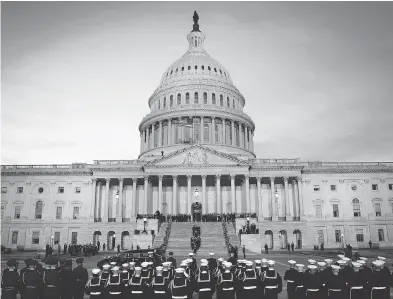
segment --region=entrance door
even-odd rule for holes
[[[198,202],[194,202],[196,203],[193,203],[191,208],[192,212],[192,215],[193,221],[197,221],[200,222],[202,217],[202,204]]]

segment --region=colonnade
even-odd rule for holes
[[[171,211],[166,212],[170,214],[176,214],[180,212],[179,205],[179,177],[187,177],[187,211],[191,214],[191,206],[194,200],[192,192],[192,178],[195,177],[201,180],[201,185],[193,186],[201,189],[199,201],[202,203],[203,213],[221,213],[240,212],[250,214],[255,212],[260,220],[271,221],[283,221],[290,220],[299,221],[304,212],[302,190],[302,182],[300,177],[266,177],[245,175],[229,174],[204,174],[195,176],[187,174],[183,175],[165,175],[165,179],[166,183],[172,179],[172,194]],[[92,205],[90,211],[96,222],[127,222],[138,214],[154,214],[155,210],[148,211],[149,190],[154,182],[156,183],[158,178],[158,196],[154,205],[159,211],[163,212],[163,185],[164,175],[153,175],[141,177],[132,177],[132,195],[130,199],[123,196],[124,182],[124,178],[115,178],[93,179],[92,190]],[[244,188],[245,198],[240,198],[245,201],[246,211],[241,211],[241,207],[236,207],[237,198],[235,194],[236,180],[240,180]],[[224,182],[230,181],[230,196],[225,198],[226,202],[231,203],[232,211],[227,211],[223,205],[222,186],[221,181],[225,178]],[[208,205],[207,200],[207,179],[209,176],[209,183],[213,182],[215,189],[215,198],[214,208],[207,209]],[[109,189],[111,181],[118,181],[117,189],[118,205],[116,200],[112,200],[112,212],[109,216]],[[256,183],[257,188],[256,207],[256,211],[252,210],[250,194],[250,178]],[[278,186],[282,184],[284,191],[284,196],[280,196],[277,191]],[[262,185],[264,184],[268,190],[269,195],[262,196]],[[137,188],[143,185],[143,196],[137,195]],[[103,188],[100,187],[105,183],[105,197],[101,193]],[[292,196],[289,196],[289,184],[292,184]],[[138,199],[138,207],[135,206]]]
[[[254,152],[254,132],[250,127],[243,123],[225,118],[196,116],[188,116],[190,117],[177,118],[162,120],[151,123],[142,130],[141,135],[140,147],[141,152],[164,146],[169,146],[179,144],[195,142],[213,144],[223,144],[241,148]]]

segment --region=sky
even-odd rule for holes
[[[304,161],[393,161],[393,17],[393,2],[122,2],[1,2],[1,164],[65,164],[105,159],[112,160],[137,159],[140,147],[138,126],[143,117],[149,113],[148,100],[157,87],[166,69],[186,52],[188,47],[186,36],[192,29],[194,9],[198,11],[200,28],[206,36],[204,45],[207,52],[229,71],[236,86],[247,100],[244,110],[255,122],[255,152],[258,158],[299,158]]]

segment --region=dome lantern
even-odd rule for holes
[[[198,23],[199,17],[196,11],[194,11],[194,15],[193,18],[194,22],[193,26],[193,30],[188,34],[187,39],[189,43],[189,51],[203,51],[203,43],[205,39],[205,35],[199,30],[199,25]]]

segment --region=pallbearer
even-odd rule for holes
[[[263,272],[265,272],[268,268],[268,260],[264,258],[261,260],[261,270],[260,268],[261,275],[262,277]]]
[[[100,273],[100,269],[93,269],[92,272],[92,277],[88,282],[85,287],[85,293],[86,295],[90,295],[89,299],[104,299],[104,289],[102,285],[101,284]]]
[[[388,283],[386,280],[385,275],[381,270],[382,265],[383,267],[383,262],[379,260],[373,262],[374,270],[372,273],[370,281],[371,289],[371,299],[389,299],[390,295],[388,291]]]
[[[288,299],[294,299],[296,285],[295,284],[295,279],[298,273],[296,269],[295,270],[296,261],[292,260],[288,261],[289,265],[289,269],[287,270],[286,271],[284,275],[284,280],[287,281],[287,289]]]
[[[386,258],[381,256],[376,257],[382,262],[381,271],[383,274],[385,281],[386,279],[387,288],[390,295],[390,284],[392,284],[392,275],[388,267],[385,266],[386,260]]]
[[[354,271],[350,276],[348,279],[349,297],[351,299],[366,299],[365,296],[365,291],[367,288],[367,283],[366,276],[364,273],[360,272],[361,264],[362,263],[354,262],[352,263]]]
[[[243,298],[251,299],[258,298],[258,288],[259,284],[258,277],[255,271],[252,267],[253,267],[253,262],[251,261],[247,261],[246,263],[246,267],[244,273],[239,276],[239,279],[241,283],[242,289],[242,294]]]
[[[42,286],[42,280],[41,276],[35,268],[36,266],[37,261],[30,259],[29,259],[25,261],[27,267],[21,276],[21,284],[22,282],[21,289],[21,295],[22,299],[38,299],[40,295]]]
[[[326,283],[326,287],[328,296],[329,299],[345,299],[346,297],[346,283],[338,274],[340,270],[340,266],[333,265],[332,268],[332,275]]]
[[[255,270],[257,274],[259,280],[261,277],[261,260],[255,260]]]
[[[308,268],[309,272],[305,274],[305,280],[306,298],[311,298],[320,299],[321,297],[322,283],[318,275],[316,275],[317,266],[313,265],[309,265]]]
[[[211,299],[213,294],[214,294],[214,289],[215,285],[212,274],[211,273],[208,268],[208,263],[205,259],[205,261],[201,262],[201,266],[197,276],[195,277],[196,281],[195,291],[199,293],[199,299]]]
[[[134,276],[130,279],[129,283],[129,287],[131,295],[130,298],[135,299],[142,299],[146,298],[148,292],[146,283],[144,279],[142,278],[141,273],[142,268],[140,267],[135,267],[135,269]]]
[[[192,295],[193,291],[189,281],[184,274],[184,269],[182,268],[177,268],[175,271],[175,275],[174,279],[170,282],[169,287],[170,294],[172,299],[188,299],[192,298]]]
[[[2,276],[1,283],[2,293],[2,297],[0,298],[11,299],[15,299],[16,295],[19,290],[20,284],[19,276],[16,269],[16,259],[9,259],[7,262],[7,266],[8,268],[3,271]]]
[[[123,297],[125,287],[123,281],[119,272],[119,267],[115,265],[112,269],[112,273],[109,278],[106,284],[105,289],[106,287],[106,292],[108,295],[107,299],[118,299]]]
[[[122,269],[120,273],[121,278],[123,282],[125,288],[129,287],[128,286],[128,282],[130,279],[131,278],[129,269],[129,265],[128,263],[124,263],[123,265],[122,263]]]
[[[301,299],[305,298],[305,273],[303,272],[304,266],[303,264],[296,264],[296,269],[298,272],[296,276],[295,277],[295,294],[294,298],[297,299]]]
[[[271,260],[267,262],[269,267],[265,272],[263,276],[262,281],[261,287],[263,288],[264,292],[264,298],[269,299],[276,299],[278,298],[278,294],[282,292],[282,279],[280,275],[276,272],[274,266],[275,266],[275,262]]]
[[[72,274],[72,276],[74,280],[74,288],[73,286],[74,292],[74,299],[83,299],[85,288],[85,286],[88,280],[88,274],[87,269],[83,267],[83,263],[84,261],[82,257],[76,259],[77,267],[73,269]]]
[[[223,274],[218,278],[217,283],[217,299],[234,299],[235,297],[235,279],[234,275],[231,271],[232,264],[230,262],[226,262],[227,263],[224,263],[225,270]]]
[[[135,262],[132,261],[132,262],[127,263],[129,264],[129,268],[128,270],[130,279],[133,275],[135,270]]]
[[[217,267],[217,261],[214,257],[214,253],[209,253],[208,263],[209,269],[213,274],[214,272]]]
[[[46,261],[46,269],[44,270],[43,279],[44,286],[43,287],[42,299],[59,299],[60,297],[60,292],[59,288],[60,282],[60,274],[57,270],[56,268],[57,264],[57,258],[53,257],[54,256],[49,256]]]
[[[101,286],[104,288],[108,279],[109,279],[110,273],[110,266],[109,264],[105,264],[103,266],[102,265],[103,271],[100,276]]]
[[[149,269],[148,268],[148,262],[144,262],[140,265],[142,266],[141,276],[144,281],[146,285],[149,285],[151,281],[151,273]]]
[[[167,299],[168,297],[168,286],[169,282],[163,275],[163,268],[162,266],[158,266],[157,268],[156,266],[156,273],[152,280],[151,286],[152,292],[152,298],[155,299]]]
[[[163,262],[162,267],[163,265],[163,270],[162,275],[168,282],[172,280],[173,276],[172,275],[172,271],[171,273],[170,268],[171,262]]]

